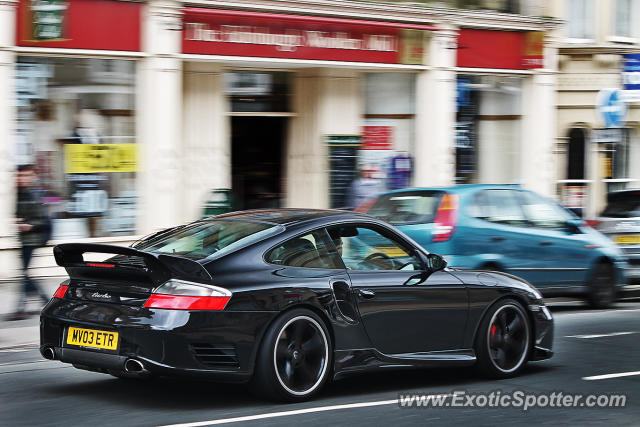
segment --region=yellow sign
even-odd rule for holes
[[[65,170],[66,174],[87,173],[124,172],[135,172],[137,168],[136,143],[130,143],[128,144],[64,144],[65,162]]]
[[[118,346],[118,333],[114,332],[97,330],[69,327],[67,334],[66,344],[110,350],[116,350]]]

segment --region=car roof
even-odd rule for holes
[[[232,212],[202,219],[201,221],[229,220],[250,221],[254,221],[285,226],[294,225],[309,222],[316,222],[320,224],[337,220],[348,219],[373,219],[369,215],[342,210],[330,209],[324,209],[281,208],[279,209],[265,209],[251,210]]]
[[[459,184],[461,185],[434,187],[422,187],[408,188],[382,193],[383,194],[391,194],[407,192],[426,191],[442,191],[452,193],[458,193],[469,192],[482,189],[521,189],[523,188],[516,184]]]

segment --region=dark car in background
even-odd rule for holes
[[[629,279],[640,279],[640,189],[621,190],[607,194],[607,205],[600,215],[595,221],[589,221],[593,227],[608,237],[623,251],[628,263],[626,272]]]
[[[382,194],[356,209],[392,223],[429,251],[443,255],[451,267],[469,269],[480,269],[504,271],[525,279],[547,296],[576,295],[585,296],[594,307],[606,307],[614,301],[616,294],[626,284],[624,255],[618,247],[571,212],[553,201],[517,186],[485,185],[462,185],[450,187],[407,189]]]
[[[393,368],[476,365],[483,374],[500,379],[518,374],[528,361],[552,357],[553,320],[538,291],[525,282],[508,274],[449,270],[441,256],[429,253],[387,223],[366,215],[342,211],[286,210],[262,210],[225,214],[184,225],[147,238],[128,248],[97,244],[61,244],[53,249],[57,262],[68,271],[70,279],[62,283],[41,314],[41,351],[44,357],[72,364],[77,368],[123,377],[177,375],[248,383],[255,392],[267,398],[294,401],[310,398],[329,380],[353,373]],[[107,259],[98,262],[85,259],[88,253],[103,254]]]

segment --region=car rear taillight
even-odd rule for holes
[[[597,220],[587,220],[586,219],[585,224],[591,227],[595,227],[601,223],[601,221]]]
[[[67,285],[60,285],[55,292],[53,296],[53,298],[61,299],[64,298],[69,286]]]
[[[210,310],[219,311],[224,309],[232,294],[229,290],[220,287],[174,279],[171,279],[155,289],[145,303],[143,307],[155,308],[185,310]]]
[[[432,242],[439,242],[448,241],[452,236],[455,231],[458,213],[458,196],[454,194],[445,194],[441,200],[435,215],[434,224],[434,228],[432,232]]]

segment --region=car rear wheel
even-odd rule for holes
[[[482,321],[476,337],[475,349],[478,362],[477,367],[482,374],[494,378],[504,378],[516,375],[526,364],[529,357],[531,345],[531,328],[528,316],[521,304],[511,299],[506,299],[498,302],[491,307]]]
[[[333,352],[328,332],[324,323],[320,317],[311,311],[304,309],[296,309],[286,313],[277,319],[267,332],[261,344],[256,363],[254,375],[250,385],[251,390],[261,397],[272,400],[301,401],[309,399],[320,390],[329,377],[331,363]]]
[[[588,295],[587,300],[593,308],[607,308],[614,302],[616,295],[614,281],[615,283],[615,278],[613,266],[609,263],[602,262],[597,265],[588,286]]]

